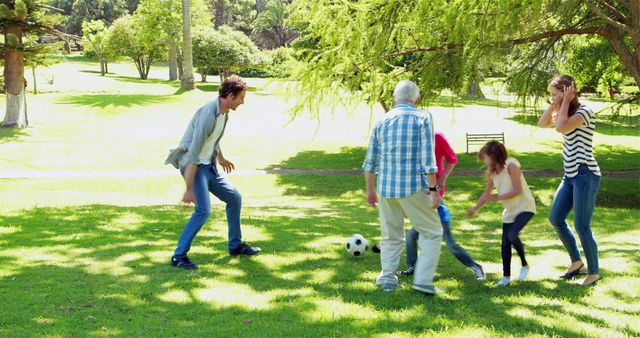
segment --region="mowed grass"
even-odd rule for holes
[[[640,313],[638,247],[637,210],[599,208],[592,225],[599,242],[603,280],[596,287],[584,288],[556,279],[569,260],[545,217],[556,184],[551,179],[531,179],[539,204],[539,213],[521,233],[532,269],[531,280],[500,289],[495,284],[501,273],[499,205],[492,205],[470,221],[463,216],[483,187],[477,178],[451,178],[448,203],[453,211],[455,238],[484,266],[490,281],[481,284],[443,248],[436,284],[447,292],[433,299],[410,291],[411,279],[400,280],[406,289],[393,293],[382,293],[373,283],[379,268],[379,256],[370,252],[360,259],[349,256],[343,246],[346,235],[360,232],[373,243],[379,240],[378,214],[364,203],[361,177],[331,176],[318,180],[300,174],[298,183],[281,184],[279,176],[249,175],[232,178],[237,187],[244,192],[243,237],[264,249],[264,254],[250,258],[230,258],[226,251],[226,225],[222,203],[214,202],[213,215],[194,242],[191,258],[200,264],[200,269],[191,273],[169,267],[168,259],[191,209],[174,205],[122,206],[111,204],[68,205],[29,208],[0,215],[0,255],[6,263],[0,271],[0,295],[3,300],[0,321],[1,334],[8,336],[42,335],[61,336],[93,335],[160,336],[187,335],[330,336],[406,335],[429,334],[504,336],[517,335],[604,336],[640,334],[637,317]],[[65,182],[71,190],[79,190],[81,182]],[[37,200],[38,190],[20,197]],[[520,269],[515,258],[512,269]]]
[[[178,204],[184,184],[175,170],[162,164],[168,150],[176,145],[194,110],[214,95],[216,83],[203,84],[201,91],[180,93],[175,82],[166,81],[166,68],[153,67],[151,81],[136,80],[134,67],[124,63],[110,65],[114,73],[102,78],[95,73],[98,64],[84,60],[69,61],[45,71],[56,74],[54,85],[41,87],[46,93],[28,97],[31,128],[0,131],[0,177],[0,190],[0,256],[5,263],[0,269],[0,336],[417,336],[640,336],[640,292],[638,180],[604,178],[592,227],[599,243],[602,280],[595,287],[582,288],[557,279],[568,263],[568,256],[545,217],[559,178],[527,177],[538,202],[538,213],[522,233],[532,271],[530,280],[501,289],[494,285],[501,274],[500,249],[500,205],[489,205],[470,221],[463,216],[483,190],[483,177],[453,177],[449,179],[447,201],[453,213],[454,236],[488,272],[489,282],[481,283],[443,247],[435,284],[447,293],[431,299],[410,290],[411,279],[400,280],[406,289],[385,294],[373,284],[380,267],[379,257],[371,252],[360,258],[349,257],[343,244],[351,233],[361,233],[374,245],[380,238],[377,211],[365,205],[363,177],[332,175],[264,175],[251,172],[252,168],[359,169],[367,140],[371,111],[362,106],[353,111],[326,112],[318,126],[315,119],[303,116],[291,122],[286,111],[292,104],[273,95],[281,84],[249,79],[251,89],[244,106],[232,114],[222,147],[227,157],[235,161],[238,171],[228,177],[243,195],[243,238],[265,250],[259,257],[229,258],[226,249],[227,234],[223,203],[214,200],[212,216],[194,242],[190,256],[201,268],[193,273],[171,268],[167,262],[192,208]],[[464,150],[464,132],[505,130],[508,146],[525,166],[542,169],[560,169],[553,159],[559,152],[559,136],[551,130],[542,131],[506,118],[513,115],[507,106],[463,104],[453,109],[444,106],[432,106],[435,121],[459,151]],[[600,149],[610,155],[610,160],[600,160],[604,171],[638,170],[638,136],[623,134],[597,134]],[[461,155],[460,168],[480,168],[474,158]],[[513,259],[512,269],[518,273],[518,259]],[[374,109],[374,120],[383,113]]]

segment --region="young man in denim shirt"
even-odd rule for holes
[[[216,165],[216,160],[225,172],[230,173],[234,168],[234,164],[224,157],[219,144],[224,132],[228,120],[229,110],[235,110],[240,105],[244,103],[247,87],[246,83],[240,78],[233,75],[223,82],[219,90],[219,97],[207,103],[198,110],[190,121],[178,148],[172,150],[165,163],[178,167],[185,180],[186,188],[182,201],[186,203],[195,202],[195,208],[178,241],[177,247],[171,259],[171,264],[176,267],[190,270],[197,269],[197,265],[189,260],[187,255],[193,240],[208,218],[211,212],[210,192],[226,203],[226,213],[228,225],[228,248],[230,255],[255,255],[262,250],[257,247],[252,247],[241,240],[240,216],[241,206],[241,195],[224,176],[221,176]]]

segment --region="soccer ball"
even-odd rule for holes
[[[368,242],[362,235],[358,234],[352,234],[347,240],[346,246],[347,250],[351,255],[356,256],[361,256],[365,253],[368,248]]]

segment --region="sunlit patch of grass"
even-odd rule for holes
[[[0,228],[0,234],[8,234],[15,233],[19,231],[21,231],[19,227],[9,226],[5,227],[5,226],[1,227]]]
[[[214,309],[226,308],[231,307],[236,308],[240,308],[248,310],[265,310],[269,308],[275,292],[265,293],[257,293],[249,286],[243,283],[225,282],[218,280],[201,279],[202,288],[193,289],[193,297],[199,301],[206,303]]]
[[[193,302],[194,300],[189,293],[183,290],[173,289],[158,296],[159,299],[165,302],[176,303],[181,304],[185,304]]]
[[[360,319],[371,320],[382,319],[380,313],[360,304],[348,303],[339,298],[320,299],[313,297],[312,303],[316,310],[307,313],[306,315],[309,320],[317,322],[322,322],[340,320],[353,320]]]
[[[134,231],[140,229],[142,219],[140,215],[129,213],[124,213],[118,217],[108,222],[105,222],[98,227],[102,230],[119,232],[130,231]]]

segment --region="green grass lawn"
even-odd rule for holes
[[[379,256],[370,252],[359,258],[350,257],[343,246],[348,235],[360,233],[376,244],[380,236],[377,212],[365,204],[362,176],[301,174],[277,175],[256,174],[252,169],[274,168],[321,169],[358,169],[363,161],[371,117],[380,118],[382,111],[361,106],[351,112],[341,108],[321,115],[321,123],[303,115],[290,122],[287,109],[294,104],[273,95],[282,84],[249,78],[251,89],[244,106],[232,114],[222,147],[239,171],[228,176],[243,195],[243,238],[265,250],[259,257],[230,258],[227,254],[224,206],[216,199],[212,216],[194,242],[190,257],[201,266],[195,273],[170,268],[168,260],[192,208],[178,204],[184,183],[174,170],[163,164],[167,151],[176,145],[195,109],[214,96],[218,83],[205,83],[195,92],[179,92],[177,82],[166,81],[166,68],[153,66],[150,81],[137,80],[134,66],[122,62],[109,65],[114,73],[100,78],[95,61],[73,58],[38,73],[45,79],[56,78],[52,85],[42,84],[43,94],[29,96],[30,128],[0,131],[0,203],[0,300],[0,336],[358,336],[640,336],[640,273],[639,180],[604,178],[592,227],[599,244],[602,279],[595,287],[582,288],[557,279],[568,263],[568,256],[545,216],[560,177],[527,177],[538,204],[538,213],[521,234],[532,270],[530,280],[501,289],[495,285],[501,274],[500,249],[500,205],[488,205],[471,221],[463,216],[483,190],[483,177],[453,177],[449,180],[447,202],[453,212],[455,237],[484,267],[490,281],[481,284],[443,248],[435,284],[447,292],[432,299],[411,291],[411,280],[401,279],[405,289],[385,294],[373,285],[380,267]],[[463,154],[465,132],[505,130],[507,145],[528,169],[560,169],[559,135],[515,119],[509,104],[463,102],[449,108],[445,97],[430,106],[438,129],[443,130],[460,154],[460,169],[481,168],[475,158]],[[596,134],[596,154],[604,171],[638,171],[639,135],[626,131]],[[515,258],[512,267],[517,274],[519,267]]]
[[[304,169],[360,169],[366,154],[366,146],[360,147],[344,147],[337,152],[329,152],[318,150],[303,151],[290,158],[271,166],[271,168]],[[605,172],[636,171],[640,170],[640,150],[630,147],[601,145],[594,150],[594,154],[600,163],[601,170]],[[550,169],[562,172],[561,143],[558,142],[559,152],[526,152],[510,151],[509,155],[517,158],[521,163],[524,169]],[[462,152],[457,154],[459,161],[455,168],[462,169],[483,169],[483,164],[477,158],[477,151],[479,147],[475,146],[469,154]]]
[[[91,335],[161,336],[186,335],[263,335],[267,336],[340,335],[350,336],[431,334],[504,336],[515,335],[603,336],[640,334],[637,318],[640,311],[638,298],[640,271],[638,248],[638,210],[598,208],[593,227],[599,242],[603,281],[593,288],[581,288],[556,279],[569,259],[545,218],[556,183],[551,179],[531,179],[539,204],[539,213],[522,233],[532,271],[531,280],[500,289],[495,284],[500,274],[500,207],[493,204],[471,221],[462,216],[482,189],[482,182],[475,178],[451,178],[448,203],[453,211],[455,235],[460,243],[484,266],[490,280],[482,285],[443,248],[436,284],[447,292],[435,298],[424,297],[410,290],[411,280],[402,279],[405,289],[388,295],[372,284],[380,266],[378,256],[370,252],[360,258],[349,257],[343,244],[350,233],[361,233],[373,242],[379,241],[377,214],[364,203],[361,177],[337,176],[318,178],[306,175],[280,176],[249,175],[232,178],[247,201],[243,216],[244,237],[265,250],[262,255],[250,258],[230,258],[226,253],[226,227],[221,203],[214,203],[213,216],[195,241],[191,257],[202,266],[195,273],[170,268],[167,260],[191,209],[173,205],[127,206],[100,204],[40,207],[14,211],[0,216],[1,256],[6,263],[0,271],[0,296],[3,300],[0,323],[0,333],[7,336],[42,335],[64,336]],[[76,192],[82,189],[80,181],[62,183]],[[21,195],[23,199],[37,200],[39,191]],[[15,191],[20,182],[11,182],[8,191]],[[512,267],[517,271],[517,258]]]

